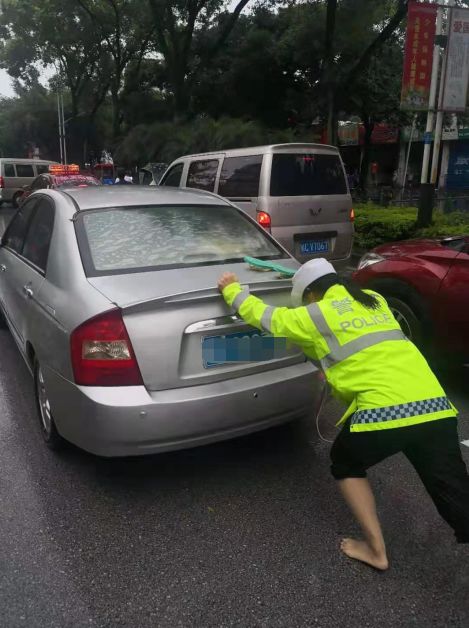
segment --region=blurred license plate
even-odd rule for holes
[[[308,240],[306,241],[300,242],[300,253],[304,254],[325,253],[329,251],[329,240]]]
[[[285,339],[275,339],[269,334],[256,330],[248,331],[216,336],[210,336],[202,338],[202,356],[204,368],[210,368],[231,363],[236,363],[271,360],[276,358],[285,357],[286,345]]]

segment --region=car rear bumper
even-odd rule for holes
[[[314,413],[319,410],[324,392],[324,384],[320,373],[312,364],[305,362],[293,366],[246,377],[205,385],[150,393],[143,387],[80,387],[47,368],[44,373],[48,393],[57,427],[62,436],[79,447],[94,454],[110,457],[149,454],[197,446],[239,436],[278,424],[308,413]]]

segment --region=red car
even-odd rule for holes
[[[375,290],[384,296],[406,335],[424,349],[436,349],[438,354],[444,353],[453,361],[469,363],[469,235],[435,240],[417,240],[383,245],[364,255],[353,278],[362,286]]]
[[[78,165],[51,165],[49,169],[49,173],[42,174],[36,177],[30,185],[26,186],[20,200],[21,205],[33,192],[43,189],[63,189],[69,187],[83,187],[103,185],[96,177],[86,174],[81,174]]]

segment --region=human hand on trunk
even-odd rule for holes
[[[219,289],[221,293],[230,284],[238,282],[238,278],[237,277],[234,273],[230,272],[226,272],[221,275],[221,276],[218,281],[218,289]]]

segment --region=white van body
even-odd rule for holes
[[[295,143],[237,149],[185,156],[175,160],[167,169],[160,182],[161,186],[189,187],[207,190],[226,198],[244,210],[270,231],[274,237],[302,263],[316,257],[325,257],[339,267],[346,266],[350,258],[354,234],[352,201],[341,156],[336,147],[319,144]]]
[[[18,202],[23,192],[25,186],[30,185],[35,178],[39,175],[49,171],[49,166],[58,162],[36,159],[0,158],[0,205],[4,202],[12,202],[15,208],[18,207]]]

